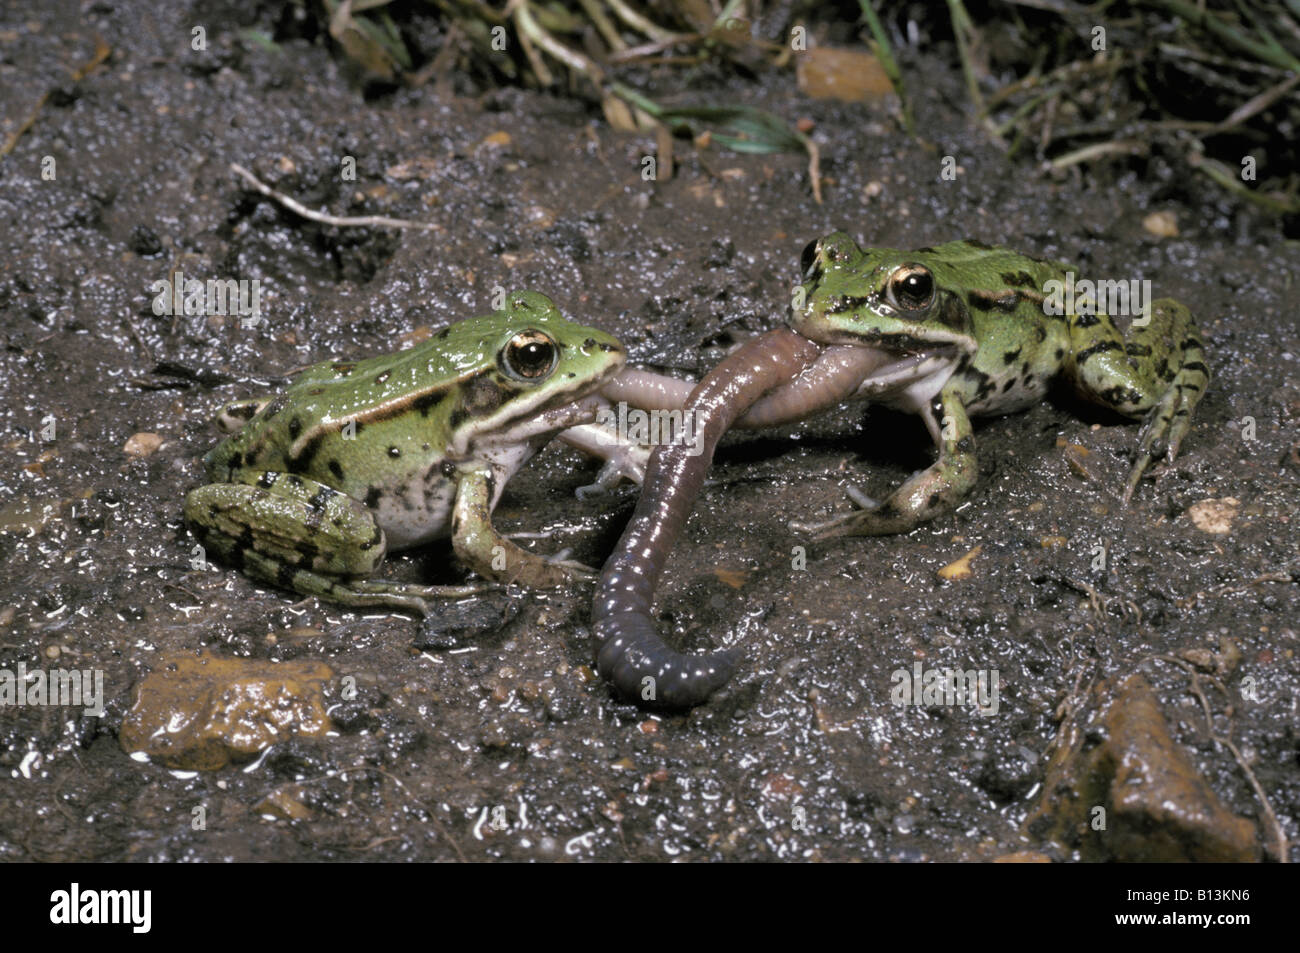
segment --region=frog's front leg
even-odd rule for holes
[[[350,606],[384,606],[427,614],[425,599],[472,594],[483,587],[410,585],[367,580],[383,561],[387,540],[368,509],[360,502],[332,488],[294,474],[265,472],[247,474],[247,482],[216,483],[198,487],[187,495],[184,507],[185,518],[204,547],[215,556],[263,582]]]
[[[1108,315],[1069,315],[1071,354],[1064,364],[1064,370],[1082,396],[1131,417],[1147,417],[1139,437],[1138,453],[1122,499],[1127,503],[1151,460],[1163,456],[1172,462],[1190,427],[1193,412],[1210,379],[1198,333],[1189,310],[1175,299],[1159,299],[1151,303],[1150,320],[1144,325],[1131,325],[1127,341]]]
[[[494,497],[494,474],[489,466],[477,466],[461,470],[458,475],[458,487],[452,515],[451,529],[453,548],[463,562],[484,577],[507,583],[517,583],[536,588],[556,587],[589,575],[585,567],[553,560],[528,552],[498,533],[490,520]]]
[[[581,487],[576,491],[579,498],[598,495],[625,479],[640,485],[643,481],[652,447],[636,442],[621,440],[614,428],[599,424],[586,424],[572,427],[560,433],[558,439],[568,445],[605,461],[594,484]]]
[[[930,405],[918,408],[937,444],[939,455],[935,464],[912,475],[882,503],[820,523],[791,522],[790,526],[795,532],[812,534],[814,539],[859,535],[881,535],[905,532],[953,507],[967,496],[977,481],[978,471],[974,439],[968,414],[955,388],[949,384]]]

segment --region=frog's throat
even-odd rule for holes
[[[946,348],[941,350],[909,355],[889,364],[883,365],[864,378],[854,397],[866,397],[893,408],[926,416],[930,405],[965,359],[956,349]]]
[[[878,398],[902,393],[939,391],[961,363],[961,356],[951,348],[902,356],[878,367],[863,378],[853,396]]]

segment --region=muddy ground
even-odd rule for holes
[[[67,707],[0,708],[0,858],[12,860],[987,859],[1029,850],[1038,859],[1165,856],[1156,841],[1100,842],[1074,821],[1028,823],[1040,801],[1089,797],[1048,771],[1062,721],[1102,711],[1127,675],[1144,672],[1191,784],[1248,824],[1232,850],[1269,857],[1266,800],[1289,839],[1299,834],[1300,541],[1300,336],[1294,303],[1300,251],[1273,220],[1229,202],[1156,156],[1140,169],[1051,182],[990,144],[968,118],[960,76],[945,59],[904,50],[904,66],[925,77],[915,108],[931,149],[900,135],[887,107],[806,100],[791,77],[695,79],[698,101],[743,101],[814,121],[827,200],[815,205],[800,156],[743,156],[681,143],[671,181],[640,178],[654,137],[616,133],[583,101],[520,90],[397,90],[368,100],[329,48],[295,39],[267,49],[239,31],[275,27],[253,8],[58,1],[6,11],[0,27],[0,118],[6,138],[50,94],[0,170],[0,395],[5,453],[0,458],[0,669],[102,669],[107,703],[101,719]],[[1024,413],[977,425],[983,477],[968,506],[904,537],[848,540],[809,547],[805,570],[793,570],[788,518],[829,515],[855,482],[877,497],[931,458],[919,419],[848,408],[787,432],[730,437],[671,563],[658,605],[665,627],[686,647],[743,646],[746,661],[731,688],[687,717],[648,716],[617,702],[591,673],[590,588],[495,594],[443,607],[428,627],[401,615],[355,613],[257,586],[230,569],[193,570],[180,501],[202,479],[198,458],[219,439],[211,417],[225,401],[275,387],[294,366],[396,350],[412,332],[488,311],[493,286],[544,290],[570,315],[619,335],[636,360],[702,373],[733,343],[783,321],[804,243],[838,227],[873,245],[922,246],[968,236],[1078,263],[1085,274],[1146,278],[1196,311],[1215,377],[1179,460],[1117,505],[1138,427],[1057,396]],[[205,649],[217,658],[328,665],[320,687],[335,730],[282,741],[251,761],[195,772],[127,757],[118,737],[141,680]],[[526,545],[601,564],[636,501],[634,488],[585,502],[573,494],[597,469],[578,454],[552,446],[513,479],[497,512],[498,527],[549,535]],[[148,286],[177,268],[197,277],[261,279],[264,326],[155,316]],[[914,665],[998,671],[999,711],[891,705],[891,673]],[[346,230],[308,223],[240,187],[228,163],[246,164],[313,208],[428,220],[438,231]],[[445,544],[389,560],[393,578],[455,582],[465,577]],[[1143,818],[1131,823],[1172,826],[1176,851],[1203,857],[1223,817]],[[112,48],[108,61],[77,83],[69,72],[93,58],[97,33]],[[1153,210],[1174,213],[1179,235],[1157,238],[1142,223]],[[935,572],[978,547],[968,577],[944,582]],[[125,449],[138,432],[163,438],[150,454]],[[193,25],[206,24],[209,50],[189,50]],[[340,157],[356,157],[357,182],[340,182]],[[938,176],[944,154],[962,167],[954,182]],[[1094,727],[1080,744],[1095,750],[1108,736]]]

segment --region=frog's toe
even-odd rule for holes
[[[593,579],[598,575],[599,570],[576,560],[569,559],[570,550],[566,549],[547,557],[543,557],[548,564],[564,570],[576,579]]]
[[[800,535],[811,537],[814,541],[847,535],[859,535],[852,529],[856,524],[855,519],[878,509],[882,505],[851,483],[846,490],[846,494],[851,501],[860,508],[858,511],[839,515],[823,521],[813,521],[793,520],[788,523],[790,530]]]
[[[954,505],[953,495],[961,488],[943,483],[935,472],[928,470],[917,473],[885,501],[877,501],[850,484],[845,493],[860,509],[819,522],[792,521],[788,525],[793,532],[810,536],[816,541],[845,536],[872,536],[905,533]]]
[[[532,588],[556,588],[574,583],[595,580],[599,571],[583,563],[568,558],[571,550],[565,549],[553,555],[539,554],[517,549],[508,569],[493,571],[492,576],[505,583],[522,585]]]
[[[883,503],[870,497],[863,491],[855,486],[851,485],[846,489],[846,494],[851,501],[861,509],[866,510],[874,510],[879,508]]]
[[[500,588],[499,584],[491,580],[463,585],[427,585],[365,580],[351,583],[351,588],[357,593],[379,596],[392,596],[420,601],[431,599],[465,598]]]
[[[842,535],[851,535],[851,533],[841,528],[856,514],[849,513],[828,520],[814,522],[798,520],[793,520],[788,523],[789,530],[801,536],[811,537],[815,541]]]
[[[609,487],[602,483],[599,479],[594,483],[580,486],[575,489],[575,495],[579,500],[584,501],[589,499],[602,497],[608,493]]]
[[[623,479],[639,485],[643,484],[651,448],[637,444],[622,446],[612,453],[603,465],[597,476],[595,485],[604,488],[614,487]]]
[[[529,555],[534,557],[519,564],[512,573],[508,573],[508,582],[539,589],[546,588],[557,588],[577,582],[588,582],[596,578],[596,570],[580,562],[552,557]]]
[[[602,496],[624,480],[640,485],[644,482],[645,470],[648,463],[648,448],[638,446],[621,449],[607,459],[598,473],[594,483],[578,487],[574,494],[581,500]]]
[[[575,575],[594,577],[600,571],[579,561],[568,559],[573,549],[567,547],[551,555],[541,554],[525,553],[526,561],[536,560],[545,565],[555,567],[564,570],[572,570]],[[550,533],[517,532],[509,534],[508,539],[548,539],[552,537]],[[550,585],[560,585],[559,581]]]
[[[1153,461],[1162,457],[1171,463],[1176,457],[1182,442],[1190,428],[1192,411],[1197,400],[1181,387],[1175,386],[1165,393],[1160,400],[1150,411],[1139,435],[1137,457],[1130,473],[1122,499],[1125,504],[1129,502],[1138,485]]]
[[[916,519],[890,510],[883,506],[869,510],[865,509],[843,514],[825,521],[812,523],[794,521],[789,524],[792,531],[809,536],[816,542],[839,537],[888,535],[908,531],[916,526]]]
[[[885,505],[862,495],[861,499],[867,504],[863,509],[838,515],[827,520],[814,522],[792,521],[788,524],[793,532],[811,537],[813,541],[821,541],[838,537],[884,535],[900,532],[911,528],[914,522],[891,510]]]
[[[1130,472],[1121,501],[1125,506],[1129,503],[1143,474],[1149,465],[1152,459],[1149,454],[1140,454],[1138,458]]]

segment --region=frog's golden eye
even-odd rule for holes
[[[933,301],[935,293],[935,285],[932,273],[922,265],[908,264],[898,268],[889,278],[887,296],[890,304],[902,310],[914,311],[928,308]]]
[[[516,334],[500,352],[500,363],[507,375],[522,381],[535,381],[548,377],[558,363],[559,347],[549,335],[537,330],[528,330]]]

